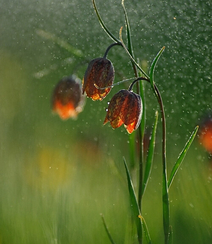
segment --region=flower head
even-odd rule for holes
[[[103,58],[96,58],[90,62],[84,76],[83,85],[83,94],[86,93],[88,97],[92,98],[92,100],[101,100],[110,92],[112,84],[113,84],[114,76],[115,72],[112,64],[109,59]]]
[[[200,128],[199,140],[202,145],[206,150],[208,153],[212,154],[212,120],[211,116],[207,116],[203,122]]]
[[[81,86],[79,81],[80,80],[72,76],[70,77],[66,77],[60,81],[59,82],[56,86],[53,93],[52,104],[52,108],[54,112],[58,113],[58,115],[62,118],[60,119],[76,118],[78,114],[79,113],[83,110],[84,102],[84,98],[81,93]]]
[[[131,91],[125,90],[120,90],[119,92],[115,94],[111,100],[109,105],[104,123],[110,122],[110,123],[113,128],[117,128],[124,124],[126,128],[128,133],[132,133],[133,131],[137,129],[140,123],[142,114],[142,102],[140,96]]]

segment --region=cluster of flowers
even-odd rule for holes
[[[80,81],[75,77],[71,76],[63,79],[59,82],[55,88],[53,95],[53,111],[59,114],[62,119],[74,118],[82,111],[84,104],[84,93],[94,101],[99,100],[103,100],[111,90],[113,86],[114,79],[115,73],[113,65],[110,60],[108,60],[105,56],[102,58],[97,58],[93,60],[89,63],[82,82],[82,87]],[[104,122],[105,125],[108,121],[113,128],[117,128],[124,124],[128,133],[132,133],[133,131],[137,129],[140,123],[142,114],[142,104],[141,97],[137,94],[132,91],[132,84],[128,90],[123,89],[121,90],[113,96],[109,104]]]

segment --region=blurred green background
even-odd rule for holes
[[[61,1],[51,0],[1,0],[0,5],[0,224],[0,244],[67,243],[109,243],[99,213],[103,214],[116,243],[136,243],[135,231],[131,223],[127,185],[123,163],[123,156],[129,161],[128,149],[129,139],[124,127],[114,130],[108,125],[102,126],[107,103],[118,89],[129,86],[125,84],[114,88],[102,102],[87,100],[84,110],[76,120],[63,121],[51,112],[51,97],[54,86],[63,77],[74,73],[82,79],[89,60],[102,56],[111,41],[100,26],[96,17],[90,0],[65,0]],[[167,151],[169,172],[194,127],[201,122],[202,116],[211,110],[212,84],[211,76],[212,72],[212,1],[191,1],[125,0],[131,27],[135,55],[144,65],[149,66],[153,58],[162,46],[167,46],[156,68],[155,80],[163,96],[167,119]],[[174,231],[173,244],[187,244],[212,243],[212,170],[209,156],[196,138],[171,188],[170,194],[171,222]],[[161,135],[159,122],[154,165],[150,181],[144,196],[143,213],[149,228],[153,243],[163,243],[161,192],[162,171],[161,166]],[[120,27],[125,26],[121,0],[97,0],[96,2],[102,17],[109,28],[117,37]],[[111,50],[108,57],[113,62],[116,72],[115,82],[134,76],[128,56],[118,47]],[[147,104],[147,126],[151,129],[155,111],[159,107],[147,84],[145,93]],[[68,50],[57,44],[63,40],[73,47]],[[137,167],[132,172],[136,186]]]

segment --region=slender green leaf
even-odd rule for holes
[[[177,160],[171,172],[168,183],[168,185],[169,189],[171,185],[174,179],[174,178],[178,171],[180,166],[181,165],[183,160],[186,155],[186,154],[194,139],[197,133],[199,126],[196,126],[190,137],[184,147],[182,151],[179,155]]]
[[[135,193],[133,185],[127,164],[125,158],[124,159],[124,164],[126,172],[127,177],[128,187],[130,197],[130,201],[132,210],[133,216],[135,220],[137,229],[138,237],[138,239],[141,243],[142,239],[142,224],[140,216],[141,216],[140,210],[138,204]]]
[[[145,85],[143,81],[141,79],[140,84],[140,95],[142,100],[143,110],[141,121],[141,126],[140,124],[141,128],[142,138],[143,138],[145,133],[146,117],[146,104],[145,100],[146,102],[145,97]],[[139,71],[139,76],[141,76],[140,73]]]
[[[153,127],[152,134],[149,146],[147,159],[146,161],[146,165],[144,174],[144,178],[142,188],[142,195],[144,194],[149,178],[151,172],[153,161],[154,154],[155,142],[157,126],[158,118],[158,111],[156,111],[155,118],[155,122]]]
[[[124,4],[124,0],[122,0],[122,5],[124,12],[126,26],[128,46],[128,50],[131,55],[133,58],[134,59],[135,59],[133,49],[131,34],[130,25],[128,18],[127,12]],[[133,61],[131,60],[133,71],[134,69],[134,73],[136,78],[138,77],[138,73],[137,68]],[[137,92],[139,92],[139,87],[137,83]],[[140,132],[138,133],[142,134]],[[140,127],[139,130],[140,131]]]
[[[170,232],[169,243],[172,244],[173,242],[173,229],[171,225],[170,228]]]
[[[124,0],[122,0],[122,5],[124,12],[126,26],[127,32],[128,48],[129,52],[133,57],[132,44],[131,39],[130,26],[128,18],[126,9],[124,4]],[[131,133],[133,134],[129,135],[129,141],[130,151],[129,149],[130,157],[130,161],[131,161],[130,163],[131,167],[134,167],[135,163],[135,145],[136,147],[135,142],[136,142],[135,137],[136,134],[135,133]]]
[[[135,154],[136,142],[135,138],[136,140],[135,136],[136,138],[136,133],[131,133],[133,134],[129,134],[129,149],[130,163],[130,167],[131,169],[135,167],[135,161],[136,163]]]
[[[111,39],[115,42],[120,42],[109,30],[104,23],[100,15],[96,5],[95,0],[92,0],[94,9],[96,14],[101,26],[102,26],[103,29]]]
[[[165,48],[165,46],[163,46],[154,59],[150,67],[150,82],[153,88],[154,88],[154,73],[155,67],[157,63],[158,60],[163,52]]]
[[[134,189],[133,184],[129,171],[125,158],[124,159],[124,163],[127,176],[128,186],[130,197],[130,199],[133,215],[136,222],[138,237],[139,243],[143,242],[142,241],[142,226],[144,227],[143,229],[145,236],[146,239],[148,244],[152,244],[151,239],[148,229],[147,225],[143,217],[140,212],[140,211],[136,197]]]
[[[124,12],[125,19],[126,25],[127,34],[128,46],[129,53],[133,56],[131,57],[134,57],[133,53],[132,42],[131,35],[130,26],[127,13],[124,3],[124,0],[122,0],[122,5]]]
[[[111,235],[107,226],[104,218],[102,214],[101,215],[102,219],[105,230],[111,243],[111,244],[115,244],[115,242],[113,240]]]
[[[141,218],[142,223],[145,236],[148,244],[151,244],[152,243],[148,228],[145,220],[143,216],[139,216],[139,218]]]
[[[163,186],[162,190],[163,208],[163,224],[164,230],[165,244],[169,244],[170,230],[170,216],[169,203],[168,186],[166,171],[166,170],[167,169],[163,170]]]

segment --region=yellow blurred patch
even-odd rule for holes
[[[67,155],[64,155],[64,152],[54,148],[42,148],[37,154],[34,159],[28,160],[27,164],[25,168],[25,178],[30,185],[36,188],[40,189],[55,190],[65,185],[65,183],[69,182],[74,168],[73,164],[70,163]]]

